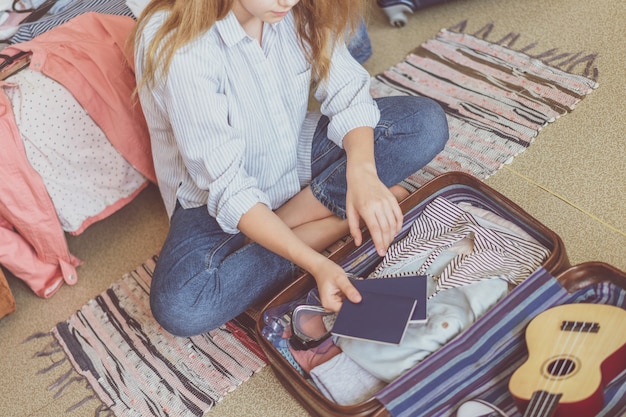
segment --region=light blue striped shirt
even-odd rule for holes
[[[150,130],[153,156],[159,186],[168,214],[172,214],[177,198],[185,209],[205,205],[226,233],[236,233],[239,220],[258,201],[275,210],[299,191],[310,179],[310,155],[312,138],[320,113],[307,113],[311,71],[296,35],[294,19],[291,13],[277,24],[264,24],[263,45],[247,35],[232,12],[224,19],[217,22],[208,32],[176,53],[167,77],[152,88],[142,88],[139,92],[140,101]],[[315,92],[315,98],[321,103],[320,111],[330,118],[328,138],[340,146],[346,133],[359,126],[375,127],[379,119],[379,111],[369,92],[370,75],[350,55],[344,44],[335,49],[328,82]],[[144,49],[165,19],[164,13],[153,16],[146,26],[136,53],[136,77],[142,78]]]

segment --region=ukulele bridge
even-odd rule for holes
[[[569,321],[563,321],[561,325],[561,331],[573,331],[591,333],[598,333],[600,329],[599,323],[593,322]]]

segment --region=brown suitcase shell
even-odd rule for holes
[[[560,237],[506,197],[473,176],[458,172],[450,172],[439,176],[421,187],[401,202],[400,206],[404,213],[422,202],[434,199],[434,195],[450,186],[465,185],[496,204],[512,218],[522,220],[525,229],[541,236],[544,244],[551,252],[542,266],[554,276],[568,269],[570,265],[563,243]],[[284,386],[312,415],[321,416],[384,416],[389,415],[381,403],[375,398],[350,406],[339,405],[329,400],[301,376],[298,372],[261,334],[264,325],[262,313],[257,319],[256,328],[257,338],[277,377]],[[297,279],[267,304],[261,311],[290,302],[306,294],[315,284],[314,278],[306,272]],[[338,262],[357,248],[351,238],[347,238],[344,243],[327,256]],[[597,278],[587,278],[588,284],[604,276],[604,266],[598,265],[595,270],[598,271]],[[565,277],[564,280],[574,286],[577,279]],[[573,274],[586,276],[585,271],[579,271],[574,268]],[[366,231],[363,245],[368,244]]]
[[[16,311],[16,303],[3,271],[0,268],[0,319]]]
[[[601,262],[586,262],[572,266],[555,277],[569,292],[574,292],[578,290],[597,283],[607,281],[626,289],[626,272],[620,270],[611,265]]]

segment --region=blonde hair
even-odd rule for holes
[[[219,20],[225,18],[232,8],[234,0],[152,0],[146,7],[134,28],[129,39],[135,46],[147,21],[156,13],[162,11],[169,11],[168,16],[149,44],[144,57],[144,75],[138,86],[145,84],[152,85],[158,77],[166,75],[168,71],[175,52],[207,31]],[[313,79],[320,83],[328,76],[332,51],[336,41],[347,33],[354,33],[366,10],[366,2],[362,0],[300,0],[293,8],[297,29],[301,44],[308,60],[312,67]]]

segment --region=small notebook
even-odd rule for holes
[[[355,303],[345,300],[338,314],[331,333],[336,336],[346,337],[383,343],[397,344],[401,342],[410,322],[424,322],[426,318],[426,276],[407,276],[405,277],[393,277],[356,280],[352,282],[362,295],[361,303]]]
[[[416,304],[416,300],[408,297],[401,297],[380,293],[373,293],[361,290],[362,302],[355,303],[345,300],[335,320],[331,333],[336,336],[346,337],[384,343],[397,344],[401,342]]]
[[[427,299],[427,277],[423,275],[410,275],[412,276],[372,278],[363,280],[356,280],[352,282],[359,291],[364,291],[381,293],[398,296],[414,298],[418,302],[410,320],[417,323],[426,321],[427,317],[426,301]]]

